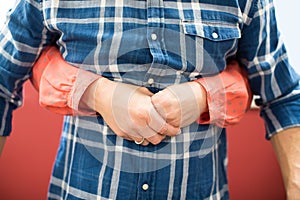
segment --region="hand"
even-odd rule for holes
[[[184,127],[189,125],[194,122],[199,118],[200,114],[207,110],[206,97],[206,93],[204,89],[203,89],[201,85],[195,82],[187,82],[189,83],[184,83],[170,86],[163,90],[157,93],[151,97],[153,105],[163,118],[171,125],[175,127]]]
[[[117,135],[129,140],[140,141],[144,138],[147,139],[142,143],[146,146],[149,142],[153,144],[158,144],[163,140],[165,136],[161,134],[165,132],[170,135],[175,135],[179,132],[179,128],[175,128],[167,123],[156,111],[151,102],[151,96],[153,95],[149,90],[145,88],[127,84],[114,82],[104,78],[100,78],[91,85],[82,98],[88,100],[86,103],[100,114],[104,120]],[[94,102],[90,101],[94,98]]]

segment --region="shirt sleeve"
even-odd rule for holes
[[[242,118],[250,107],[250,104],[252,100],[252,94],[250,90],[249,85],[245,71],[241,69],[241,68],[237,61],[232,61],[227,64],[226,69],[219,74],[215,76],[211,77],[205,77],[195,80],[205,89],[207,96],[207,101],[208,111],[202,114],[197,121],[200,124],[215,124],[220,127],[226,127],[230,125],[237,124]]]
[[[101,76],[88,71],[83,70],[73,66],[68,63],[63,59],[59,50],[55,46],[51,46],[44,50],[39,58],[33,67],[31,81],[33,85],[39,92],[39,102],[41,106],[52,112],[65,115],[94,115],[97,113],[94,111],[89,109],[82,104],[80,102],[85,91],[89,85],[101,77]]]
[[[285,129],[292,127],[300,126],[300,92],[299,81],[300,77],[290,65],[288,59],[287,52],[278,29],[276,21],[274,4],[272,0],[256,0],[251,2],[251,8],[243,14],[244,23],[242,29],[242,37],[239,42],[237,56],[241,63],[247,68],[250,85],[254,94],[260,96],[256,102],[261,108],[260,116],[265,120],[266,136],[268,139],[274,134]]]
[[[55,46],[51,46],[43,51],[33,68],[33,76],[30,78],[34,86],[39,92],[39,101],[41,106],[55,113],[66,115],[95,115],[95,112],[80,106],[80,102],[87,87],[92,83],[101,77],[101,76],[75,67],[66,62],[62,57],[60,52]],[[203,86],[207,94],[208,113],[202,114],[197,123],[204,124],[212,123],[222,127],[238,123],[249,107],[252,98],[247,79],[245,75],[236,61],[233,61],[227,64],[226,70],[216,76],[203,78],[196,80],[198,82]]]
[[[11,131],[12,115],[13,110],[21,106],[22,104],[22,88],[23,84],[30,76],[32,66],[44,46],[52,42],[54,38],[54,33],[49,32],[45,27],[43,23],[42,5],[40,0],[19,0],[13,9],[8,13],[6,22],[0,33],[0,135],[5,136],[9,135]]]

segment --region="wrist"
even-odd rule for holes
[[[82,96],[81,100],[81,104],[85,106],[86,108],[90,110],[97,111],[96,109],[95,102],[97,99],[98,93],[101,93],[99,88],[99,84],[102,84],[102,79],[107,79],[102,77],[97,79],[88,86],[85,91],[83,95]]]
[[[92,85],[90,90],[89,92],[92,99],[93,100],[89,103],[92,104],[89,106],[93,106],[93,110],[101,114],[104,111],[102,110],[107,110],[107,107],[111,105],[108,104],[113,101],[112,100],[113,93],[116,87],[117,83],[106,78],[100,78]]]
[[[195,97],[197,101],[198,106],[200,113],[200,115],[206,112],[208,112],[207,95],[207,93],[205,89],[199,82],[193,81],[189,83],[194,93]]]

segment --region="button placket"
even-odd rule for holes
[[[152,58],[152,62],[144,78],[144,82],[146,86],[152,87],[156,86],[156,82],[157,84],[159,83],[159,79],[157,79],[155,75],[158,75],[162,69],[157,68],[157,64],[165,63],[166,58],[164,54],[163,49],[165,49],[164,38],[164,9],[158,9],[164,7],[164,3],[163,0],[149,0],[151,1],[147,1],[147,40]]]
[[[151,39],[154,41],[158,40],[157,39],[157,34],[153,33],[151,35]]]
[[[154,83],[154,79],[153,78],[149,78],[148,80],[148,84],[152,85]]]

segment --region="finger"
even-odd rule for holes
[[[150,143],[146,138],[142,144],[140,145],[145,146],[146,146],[150,144]]]
[[[133,131],[127,134],[126,135],[127,138],[129,138],[128,140],[135,142],[135,144],[145,146],[149,145],[150,142],[147,140],[146,135],[152,135],[156,134],[155,132],[148,127],[144,127],[142,128],[141,126],[137,126]],[[143,135],[139,133],[144,133],[144,135]],[[149,129],[151,130],[148,130]]]
[[[155,109],[164,120],[169,124],[174,127],[179,127],[181,122],[181,112],[179,100],[172,92],[169,92],[172,90],[164,90],[157,93],[152,97],[151,96],[151,101]]]
[[[140,141],[144,140],[143,141],[141,144],[138,145],[146,146],[149,145],[149,141],[143,137],[142,136],[140,137],[136,137],[132,135],[138,135],[136,134],[127,134],[120,130],[119,128],[115,127],[114,126],[114,130],[113,130],[117,136],[122,137],[122,138],[127,140],[130,141],[136,142],[137,145]]]
[[[134,140],[134,142],[138,145],[142,145],[145,140],[145,138],[143,137],[137,140]]]
[[[164,135],[157,134],[152,136],[148,138],[147,137],[147,142],[148,140],[151,144],[155,145],[159,145],[157,144],[161,143],[161,141],[165,139],[166,136]]]
[[[116,135],[130,141],[141,141],[142,136],[138,134],[137,135],[137,131],[132,131],[130,134],[125,132],[126,131],[122,131],[121,128],[118,127],[115,120],[113,119],[104,119],[109,126]]]
[[[138,137],[134,138],[130,136],[125,133],[122,132],[122,133],[114,131],[117,136],[129,141],[136,141],[134,140],[139,141],[139,138]]]
[[[149,142],[154,145],[156,145],[160,143],[165,137],[166,136],[162,135],[159,134],[150,127],[148,126],[144,126],[146,127],[139,127],[139,131],[138,133],[142,136]]]
[[[181,129],[179,127],[175,127],[171,125],[168,123],[165,124],[165,125],[160,132],[160,133],[163,132],[165,132],[162,134],[169,136],[175,136],[181,133]]]
[[[161,130],[165,127],[166,121],[158,112],[153,105],[152,105],[150,109],[149,116],[148,126],[156,132],[154,133],[158,133],[162,131]]]
[[[149,127],[150,127],[157,133],[164,134],[170,136],[174,136],[180,134],[180,128],[178,127],[173,126],[165,121],[162,117],[156,110],[153,105],[150,111],[150,122],[148,123]]]
[[[166,135],[166,133],[168,129],[167,124],[165,124],[163,128],[158,132],[158,134],[165,135]]]
[[[170,112],[171,106],[170,100],[171,98],[167,93],[166,95],[166,90],[162,90],[151,97],[151,102],[155,109],[160,115],[162,118],[167,119],[171,116],[167,116],[167,113]]]

